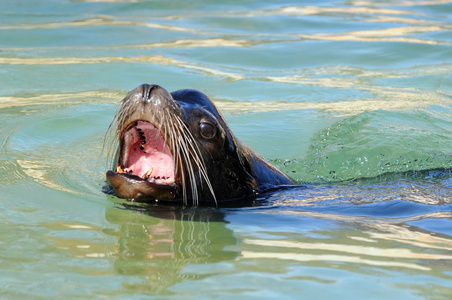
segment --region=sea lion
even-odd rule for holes
[[[226,122],[214,104],[205,94],[193,89],[182,89],[171,93],[157,85],[142,84],[130,92],[124,99],[109,128],[119,142],[112,169],[106,173],[107,184],[118,197],[140,202],[160,202],[181,203],[192,206],[203,205],[217,206],[227,202],[254,199],[263,191],[276,186],[295,184],[290,178],[260,157],[257,153],[234,137]]]

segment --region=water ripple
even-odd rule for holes
[[[46,23],[34,24],[6,25],[0,26],[0,30],[23,30],[46,29],[68,28],[75,27],[81,27],[104,26],[132,26],[153,28],[166,30],[173,31],[190,32],[199,34],[200,32],[196,30],[187,28],[166,25],[154,23],[146,23],[127,21],[114,21],[109,17],[103,16],[98,18],[89,19],[67,22]]]

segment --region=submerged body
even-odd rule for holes
[[[180,90],[170,93],[158,85],[143,84],[132,91],[126,96],[110,127],[115,130],[120,145],[114,163],[115,170],[108,171],[106,175],[108,185],[118,197],[143,202],[182,202],[186,205],[220,205],[225,202],[238,201],[254,199],[261,191],[278,186],[294,184],[292,180],[276,168],[264,160],[254,151],[236,139],[218,110],[209,98],[199,91],[188,89]]]

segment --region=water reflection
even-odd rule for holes
[[[452,242],[451,235],[432,232],[423,228],[421,223],[415,223],[421,220],[433,220],[437,225],[439,220],[444,220],[450,227],[451,213],[444,212],[421,215],[410,218],[391,219],[381,218],[347,216],[342,214],[294,210],[277,211],[265,210],[259,212],[272,223],[283,215],[294,218],[302,228],[303,224],[318,224],[322,226],[299,229],[307,231],[304,235],[286,232],[283,239],[279,229],[277,238],[271,235],[272,229],[263,229],[242,239],[240,260],[251,261],[261,261],[276,260],[285,265],[310,266],[312,267],[351,270],[355,273],[368,273],[370,269],[378,273],[378,269],[392,269],[403,274],[409,274],[414,270],[440,278],[450,279],[450,275],[446,272],[452,268]],[[330,222],[328,227],[325,222]]]
[[[91,103],[117,103],[120,98],[125,96],[123,92],[118,93],[101,91],[100,89],[96,91],[88,91],[73,93],[46,94],[34,95],[29,95],[28,97],[20,96],[0,96],[0,109],[15,107],[29,106],[50,105],[58,104],[59,106],[66,105],[73,105]],[[43,107],[39,110],[42,111]]]
[[[432,271],[430,264],[436,261],[452,261],[452,241],[449,236],[436,235],[425,231],[415,226],[407,226],[405,222],[391,222],[368,218],[348,217],[333,214],[291,211],[293,212],[283,212],[283,214],[338,221],[349,223],[361,230],[349,231],[345,235],[331,239],[320,240],[310,242],[302,241],[259,239],[243,239],[244,244],[260,246],[259,251],[242,251],[242,257],[247,259],[256,258],[269,258],[307,262],[321,262],[329,264],[350,263],[361,265],[415,269],[425,271]],[[450,218],[451,213],[439,213],[435,215],[423,216],[423,218]],[[344,234],[338,231],[332,234]]]
[[[165,30],[197,33],[197,31],[191,29],[185,28],[154,23],[146,23],[127,21],[115,21],[110,17],[105,16],[101,16],[101,17],[90,19],[79,20],[71,22],[42,23],[38,24],[25,24],[5,26],[0,26],[0,30],[23,30],[46,29],[52,29],[78,27],[107,26],[133,26],[153,28]]]
[[[179,272],[183,267],[190,264],[209,263],[232,260],[237,257],[238,252],[225,250],[226,247],[237,243],[232,231],[226,227],[224,220],[224,214],[217,210],[209,209],[186,209],[167,207],[150,207],[125,204],[121,204],[125,209],[110,208],[106,213],[106,220],[118,226],[116,230],[111,233],[117,241],[114,268],[119,274],[135,276],[144,280],[137,284],[131,284],[129,288],[135,290],[158,292],[164,292],[168,286],[172,285],[184,279],[196,279],[201,275],[189,275]]]

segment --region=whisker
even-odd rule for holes
[[[190,148],[188,147],[187,148],[192,155],[188,157],[194,160],[194,162],[198,168],[198,171],[201,178],[203,178],[207,185],[212,195],[216,205],[217,205],[217,203],[216,196],[214,191],[207,173],[204,161],[202,155],[200,155],[200,150],[196,142],[194,142],[194,138],[187,126],[186,126],[184,122],[180,122],[184,129],[184,133],[186,137],[185,141],[190,145]],[[197,197],[195,201],[198,201]],[[190,149],[191,148],[192,152]]]
[[[187,125],[177,112],[179,109],[176,102],[168,104],[158,115],[154,117],[155,124],[166,141],[172,152],[175,171],[181,190],[183,203],[187,206],[189,195],[194,206],[200,205],[199,204],[202,193],[200,189],[207,188],[214,200],[216,205],[218,205],[216,196],[210,180],[200,147]],[[106,132],[102,150],[107,152],[107,164],[115,159],[116,153],[121,137],[122,131],[132,120],[132,116],[136,114],[137,110],[136,101],[128,96],[124,99],[120,108],[114,117]]]

